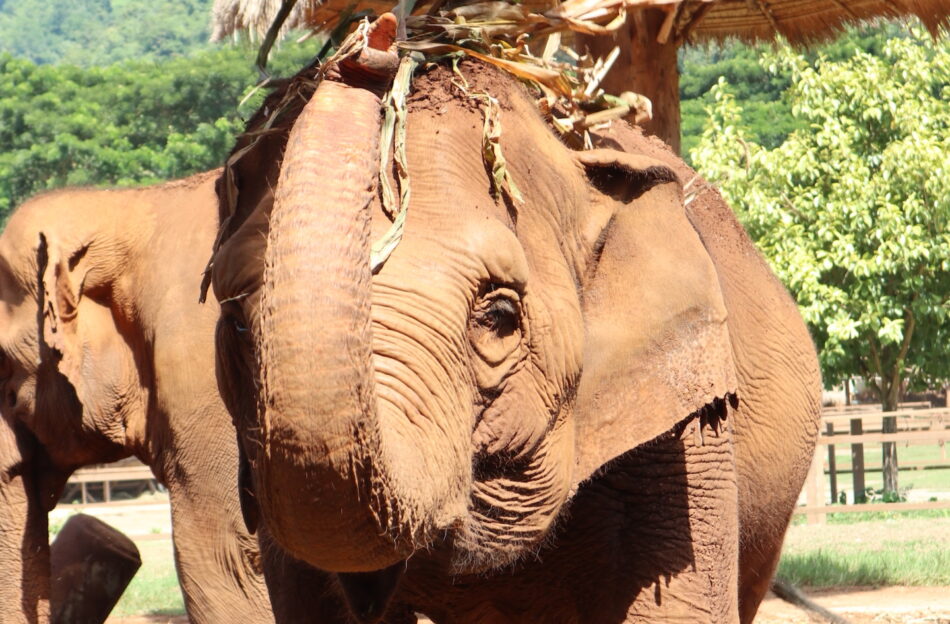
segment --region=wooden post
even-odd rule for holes
[[[853,490],[853,503],[857,504],[866,502],[865,489],[864,461],[863,444],[851,444],[851,459]],[[850,433],[853,435],[859,435],[863,433],[862,421],[860,418],[850,419]]]
[[[825,504],[823,495],[824,489],[824,477],[823,462],[824,462],[820,448],[816,448],[806,484],[806,504],[810,507],[818,507]],[[826,513],[812,512],[807,513],[807,524],[825,524],[826,518]]]
[[[899,492],[898,480],[899,470],[898,461],[897,444],[893,442],[884,442],[882,445],[882,464],[883,490],[885,494],[890,493],[896,496]],[[897,424],[897,418],[892,416],[884,416],[882,419],[882,433],[895,433],[898,431]],[[893,500],[891,499],[884,499],[887,501]]]
[[[601,35],[576,35],[577,48],[581,53],[586,49],[595,57],[606,57],[615,46],[620,46],[620,55],[600,85],[608,94],[617,95],[628,90],[645,96],[652,102],[653,119],[642,126],[645,133],[657,136],[669,145],[677,155],[680,151],[680,107],[677,56],[679,42],[670,36],[664,43],[657,42],[668,12],[657,9],[630,10],[626,23],[611,36]]]
[[[830,486],[831,502],[836,503],[838,499],[836,473],[836,467],[835,446],[832,444],[828,444],[828,470]],[[834,436],[834,424],[829,421],[826,425],[826,432],[828,436]]]

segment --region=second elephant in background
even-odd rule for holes
[[[218,306],[198,304],[195,286],[205,265],[217,224],[214,186],[218,171],[159,186],[127,190],[67,190],[41,195],[15,211],[0,239],[0,396],[3,400],[0,435],[0,611],[4,624],[45,622],[48,616],[50,564],[46,512],[55,506],[67,478],[78,467],[136,455],[169,490],[172,511],[175,559],[189,617],[196,624],[235,622],[253,624],[273,622],[262,574],[257,539],[249,535],[241,518],[237,493],[237,452],[232,422],[220,399],[215,381],[213,341]]]

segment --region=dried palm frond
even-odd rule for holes
[[[544,15],[571,23],[576,28],[586,28],[595,33],[626,12],[656,5],[669,11],[664,37],[682,41],[688,36],[698,40],[721,39],[736,37],[748,40],[771,39],[780,34],[794,44],[830,37],[848,24],[878,17],[917,16],[935,36],[941,28],[947,28],[950,17],[950,3],[945,0],[571,0],[559,5],[558,0],[526,0],[509,4],[526,13]],[[220,40],[238,31],[248,31],[263,37],[281,6],[281,0],[215,0],[212,21],[212,40]],[[338,15],[350,0],[299,0],[289,15],[284,28],[322,29]],[[356,11],[369,10],[379,14],[393,9],[393,0],[359,0]],[[447,4],[446,0],[419,0],[414,7],[414,14],[434,13]]]

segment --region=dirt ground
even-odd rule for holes
[[[842,588],[808,591],[808,595],[821,605],[846,618],[853,624],[950,624],[950,587],[889,587],[876,589],[864,588]],[[807,613],[770,595],[763,603],[755,624],[813,624],[823,621],[817,618],[810,618]],[[187,624],[187,617],[139,616],[119,619],[110,619],[106,624]]]
[[[882,623],[887,624],[950,624],[950,587],[888,587],[884,588],[838,588],[806,591],[810,598],[824,607],[856,624]],[[823,621],[815,617],[810,618],[808,613],[771,595],[763,602],[756,620],[756,624],[809,624]]]

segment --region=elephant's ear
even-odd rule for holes
[[[681,185],[668,166],[646,157],[610,150],[593,150],[577,154],[590,182],[592,200],[582,218],[583,234],[588,243],[589,260],[582,290],[585,331],[583,371],[576,398],[576,481],[582,481],[611,459],[666,433],[690,417],[714,410],[717,416],[725,416],[726,401],[735,402],[736,379],[726,321],[726,311],[714,265],[686,216]]]
[[[114,282],[118,273],[126,269],[124,262],[112,258],[107,249],[96,258],[95,242],[61,241],[40,232],[37,252],[39,321],[42,340],[40,358],[53,365],[70,383],[86,413],[86,426],[103,426],[112,419],[133,426],[127,419],[136,404],[131,393],[139,386],[134,354],[118,320],[123,313],[114,299]]]
[[[39,285],[38,292],[42,333],[45,348],[42,357],[59,357],[57,368],[78,391],[82,367],[82,349],[77,320],[79,304],[82,294],[85,271],[76,271],[78,264],[88,250],[88,246],[81,246],[69,254],[64,254],[61,247],[41,232],[39,236],[37,259]]]

